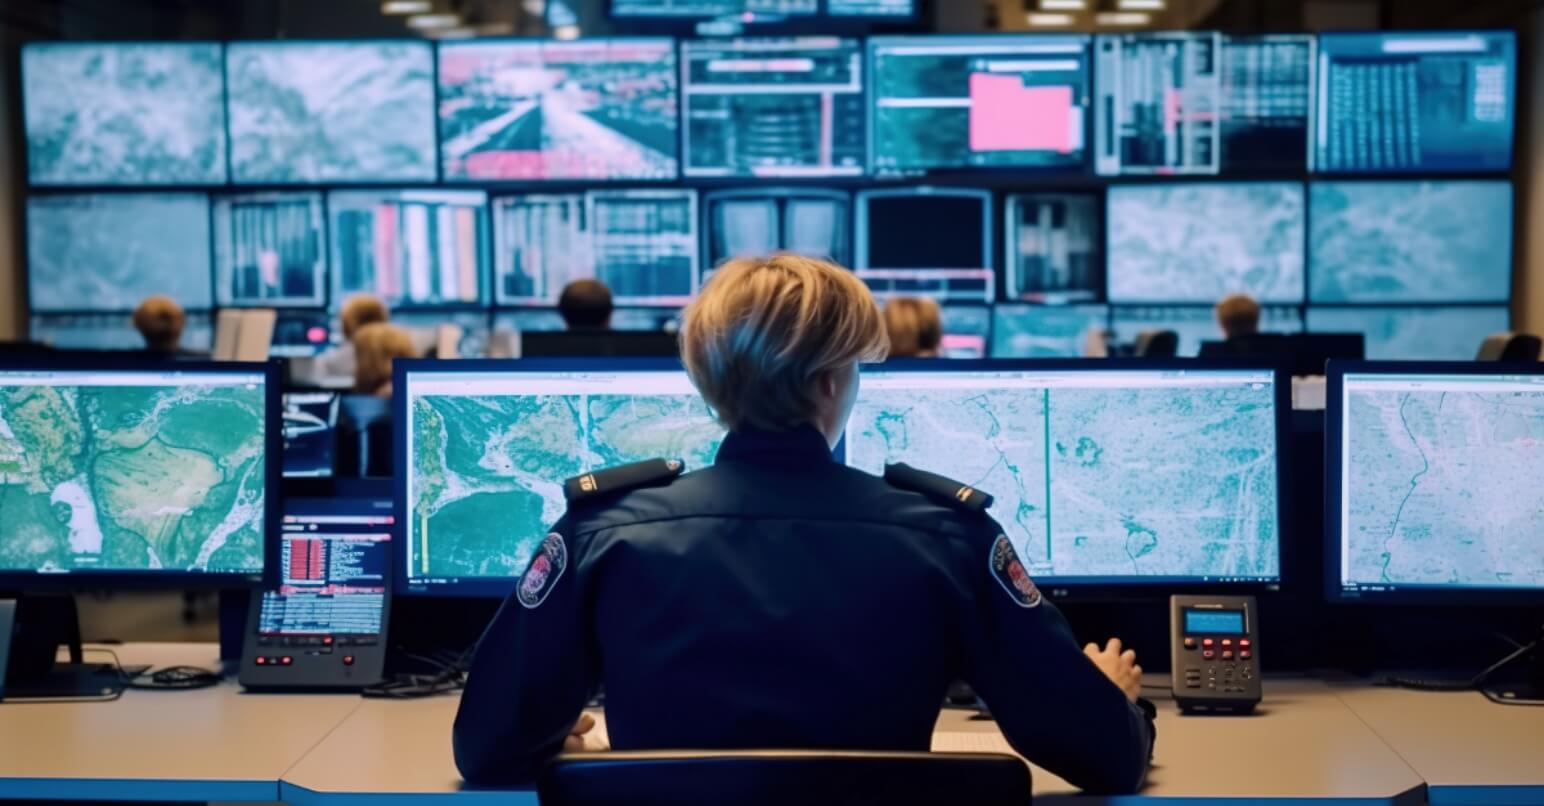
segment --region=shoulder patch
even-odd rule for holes
[[[517,598],[526,609],[534,609],[540,605],[555,586],[566,568],[567,562],[566,544],[561,534],[554,532],[545,537],[520,580],[517,590]]]
[[[926,495],[959,510],[978,513],[983,512],[991,506],[994,500],[992,496],[982,491],[940,475],[917,469],[905,464],[885,465],[884,480],[897,487]]]
[[[1008,538],[1000,534],[992,544],[989,557],[990,572],[1017,605],[1026,608],[1036,608],[1042,601],[1042,595],[1017,556],[1016,552]]]
[[[567,501],[574,502],[646,486],[652,486],[675,479],[685,471],[684,463],[679,460],[655,459],[596,471],[568,479],[564,482],[564,494]]]

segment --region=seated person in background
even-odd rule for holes
[[[593,279],[581,279],[568,283],[561,293],[558,303],[558,309],[569,330],[609,330],[614,307],[611,290],[603,283]]]
[[[1230,340],[1259,334],[1261,307],[1252,297],[1244,294],[1232,294],[1219,301],[1215,308],[1216,320],[1225,337]]]
[[[890,349],[889,355],[893,358],[939,358],[943,332],[940,307],[932,299],[912,297],[898,297],[888,301],[884,307],[883,316],[889,339]]]
[[[728,432],[713,465],[684,475],[680,461],[658,460],[588,474],[566,482],[567,512],[536,545],[534,557],[478,644],[452,734],[458,770],[475,786],[528,782],[560,750],[579,749],[594,720],[581,709],[604,684],[608,734],[614,749],[822,748],[926,751],[949,683],[963,678],[988,705],[1007,739],[1023,756],[1082,788],[1104,792],[1132,792],[1144,782],[1153,737],[1150,706],[1139,707],[1140,669],[1116,641],[1080,650],[1065,619],[1036,589],[1000,526],[984,512],[990,497],[965,485],[903,466],[891,466],[883,479],[840,464],[832,457],[858,393],[858,363],[886,357],[883,317],[867,288],[852,273],[825,262],[785,254],[722,265],[684,315],[681,344],[688,375]]]
[[[392,393],[392,366],[394,359],[417,357],[411,337],[401,328],[382,322],[376,322],[361,327],[353,336],[355,359],[355,393],[389,398]]]
[[[347,378],[356,376],[356,336],[364,326],[379,323],[386,323],[389,319],[388,309],[380,299],[368,294],[358,294],[348,297],[343,303],[339,317],[343,343],[317,356],[314,367],[310,373],[317,378]]]
[[[143,300],[132,314],[132,324],[146,342],[145,352],[153,355],[168,357],[199,357],[200,354],[184,351],[179,347],[186,320],[185,312],[173,299],[163,295],[154,295]]]

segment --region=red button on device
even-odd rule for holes
[[[1203,657],[1207,659],[1211,659],[1215,657],[1215,651],[1208,649],[1203,651]]]
[[[266,661],[266,658],[262,656],[258,656],[255,660],[256,665],[265,665]]]
[[[1221,644],[1225,648],[1233,646],[1231,639],[1222,639]]]
[[[1222,654],[1223,659],[1233,659],[1233,652],[1230,650],[1224,650]]]
[[[1252,643],[1250,639],[1240,639],[1239,646],[1246,649],[1251,647]]]
[[[354,661],[354,656],[350,655],[345,655],[342,659],[343,664],[347,666],[349,665],[353,665]]]
[[[293,660],[291,656],[283,656],[280,660],[281,665],[291,665]]]
[[[1195,638],[1191,637],[1185,637],[1183,646],[1187,649],[1195,649],[1197,645]]]
[[[1214,644],[1214,640],[1210,638],[1206,638],[1208,639],[1203,639],[1202,643],[1203,647],[1211,648]]]
[[[1240,659],[1244,659],[1246,660],[1252,658],[1252,653],[1248,650],[1242,650],[1239,654]]]

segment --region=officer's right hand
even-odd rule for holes
[[[1094,643],[1087,644],[1084,650],[1086,654],[1102,672],[1134,702],[1140,697],[1142,668],[1134,662],[1136,658],[1134,650],[1122,650],[1122,644],[1119,638],[1111,638],[1102,650]]]

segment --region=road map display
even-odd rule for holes
[[[92,571],[183,571],[253,573],[263,570],[265,467],[263,375],[220,375],[189,381],[187,376],[62,373],[41,383],[37,373],[0,373],[0,569],[49,572]]]
[[[1342,459],[1342,583],[1347,584],[1489,587],[1544,587],[1544,484],[1544,383],[1465,378],[1346,376],[1345,447]],[[1421,381],[1419,389],[1401,381]]]
[[[724,433],[682,372],[596,374],[593,379],[544,376],[463,382],[427,380],[409,384],[408,578],[515,577],[525,568],[537,546],[564,511],[563,480],[595,470],[656,458],[683,460],[688,470],[710,466]]]
[[[1001,526],[1032,573],[1065,581],[1080,578],[1276,579],[1279,574],[1274,392],[1270,375],[1256,372],[1210,373],[1176,381],[1155,373],[1056,375],[1052,373],[896,373],[867,372],[846,436],[847,464],[878,474],[886,463],[904,462],[981,489],[997,499],[989,512]]]

